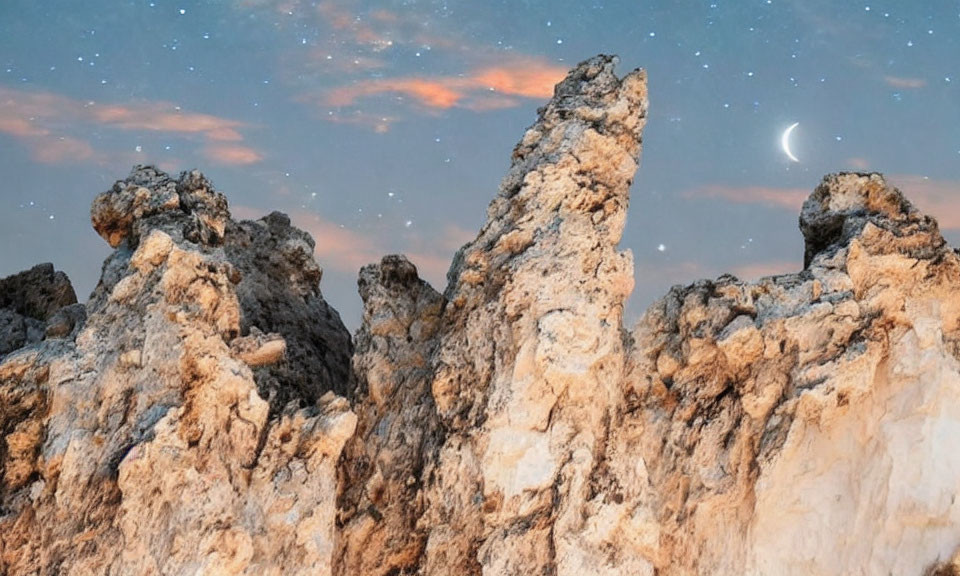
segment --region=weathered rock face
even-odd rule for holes
[[[78,323],[82,322],[83,308],[76,305],[77,299],[71,283],[63,272],[55,272],[53,264],[41,264],[29,270],[0,280],[0,360],[7,354],[24,346],[41,341],[46,337],[59,338],[69,335]]]
[[[945,245],[933,220],[916,212],[898,191],[889,187],[879,175],[841,174],[826,177],[804,206],[800,224],[806,239],[808,267],[801,273],[745,284],[729,276],[676,289],[652,308],[634,332],[625,384],[626,406],[612,439],[611,478],[627,502],[643,502],[650,563],[668,573],[746,574],[919,574],[936,560],[949,558],[960,542],[960,510],[954,498],[960,477],[960,461],[952,440],[960,420],[960,375],[957,357],[960,267],[956,253]]]
[[[402,256],[386,256],[380,264],[364,267],[360,273],[359,286],[365,309],[362,325],[355,338],[357,347],[353,366],[358,376],[357,403],[354,408],[359,417],[356,434],[347,444],[340,465],[340,522],[337,573],[378,575],[397,574],[412,570],[420,563],[427,540],[427,527],[419,525],[427,503],[423,493],[425,467],[441,443],[441,427],[430,390],[432,373],[430,362],[437,346],[443,301],[439,294],[417,276],[416,268]]]
[[[74,339],[49,340],[11,354],[0,366],[0,431],[4,432],[0,457],[0,573],[23,574],[295,573],[312,574],[329,571],[334,539],[335,463],[357,420],[344,400],[333,395],[329,374],[348,374],[349,367],[335,363],[350,356],[347,333],[334,314],[319,314],[290,330],[289,311],[327,312],[318,290],[319,270],[312,261],[312,241],[274,215],[259,223],[232,223],[225,200],[198,172],[175,180],[151,168],[140,168],[95,200],[92,211],[93,226],[118,250],[106,261],[102,280],[87,305],[88,320]],[[340,348],[331,355],[312,357],[302,351],[322,347],[326,341],[312,338],[317,332],[334,331]],[[259,284],[283,280],[285,287],[272,292]],[[285,380],[286,373],[311,374],[308,387],[304,377]],[[295,294],[297,302],[275,302]],[[301,349],[283,361],[285,351]],[[337,386],[351,382],[345,375]]]
[[[94,201],[93,225],[115,249],[82,316],[59,323],[45,319],[78,307],[45,295],[42,307],[0,299],[0,310],[34,310],[33,338],[18,340],[0,366],[0,574],[241,574],[434,575],[955,574],[960,563],[960,453],[954,446],[960,424],[960,257],[940,237],[935,220],[919,213],[877,174],[828,175],[803,206],[800,222],[806,245],[802,272],[744,283],[731,276],[674,288],[629,332],[622,327],[622,307],[633,286],[630,254],[617,251],[647,107],[644,73],[613,74],[614,59],[600,56],[575,67],[514,151],[513,164],[477,238],[457,254],[443,295],[422,281],[406,258],[391,255],[359,272],[365,316],[352,344],[319,291],[320,269],[312,259],[313,242],[278,213],[256,222],[232,222],[225,199],[197,172],[176,179],[144,167]]]

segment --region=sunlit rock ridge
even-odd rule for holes
[[[933,219],[920,213],[878,174],[829,174],[805,202],[799,221],[806,247],[801,272],[745,283],[730,275],[673,288],[631,330],[623,327],[623,306],[634,285],[631,254],[618,249],[647,112],[646,76],[640,69],[618,78],[613,57],[599,56],[574,67],[522,138],[481,231],[454,258],[443,294],[426,284],[403,256],[387,256],[359,271],[364,320],[352,339],[321,293],[313,240],[277,212],[257,221],[233,221],[225,198],[197,171],[174,177],[142,165],[92,202],[93,227],[114,249],[88,302],[79,305],[67,278],[48,264],[0,281],[0,575],[170,574],[329,575],[662,575],[955,574],[960,568],[960,449],[960,257],[943,240]]]

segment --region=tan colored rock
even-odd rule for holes
[[[0,366],[0,574],[330,574],[335,542],[336,464],[344,444],[353,433],[357,421],[346,400],[332,394],[322,371],[309,372],[312,364],[293,359],[294,369],[315,379],[308,390],[269,371],[263,383],[251,369],[284,361],[285,338],[296,341],[313,328],[268,335],[246,323],[285,306],[306,308],[319,299],[319,267],[292,267],[282,260],[272,261],[270,270],[255,270],[258,253],[270,239],[297,236],[277,219],[253,242],[239,231],[234,237],[226,201],[198,172],[174,180],[151,168],[137,168],[129,179],[96,199],[93,211],[96,226],[112,244],[125,243],[104,265],[104,276],[87,306],[88,319],[75,338],[51,339],[11,354]],[[270,294],[257,284],[282,273],[304,291],[293,304],[278,303],[287,293]],[[264,390],[289,403],[275,408],[258,392]],[[222,248],[235,242],[248,245],[247,252]],[[316,323],[324,330],[329,319],[320,317]],[[251,272],[244,280],[237,270]]]
[[[617,399],[624,355],[620,324],[624,301],[633,286],[631,255],[615,251],[625,221],[628,187],[636,169],[646,105],[646,84],[641,70],[618,79],[612,57],[598,57],[578,65],[557,87],[555,96],[515,150],[511,168],[488,212],[488,221],[478,237],[456,254],[438,327],[428,330],[429,338],[403,338],[410,329],[418,281],[411,281],[389,303],[365,298],[364,324],[358,337],[372,336],[354,366],[360,381],[367,380],[371,405],[357,407],[361,414],[375,409],[377,426],[389,426],[390,433],[365,435],[365,454],[381,461],[370,475],[349,477],[344,488],[349,495],[362,476],[366,493],[377,495],[376,513],[356,511],[357,496],[348,498],[351,520],[343,534],[345,554],[344,574],[387,573],[392,565],[410,574],[574,574],[589,566],[597,544],[583,540],[590,479],[609,427],[609,413]],[[395,433],[416,439],[402,450],[424,464],[393,463],[383,456],[397,451]],[[383,550],[405,551],[400,562],[383,561]],[[397,485],[411,468],[417,473],[410,482],[416,492]],[[362,456],[349,453],[343,462],[349,471]],[[403,421],[422,426],[415,434]],[[400,507],[398,515],[380,513]],[[374,283],[361,277],[361,287]]]
[[[643,72],[617,77],[612,57],[599,56],[575,67],[523,137],[481,232],[456,255],[443,296],[424,283],[404,256],[388,256],[359,273],[365,316],[352,344],[318,289],[322,269],[312,260],[313,241],[277,212],[256,222],[232,222],[225,199],[197,172],[174,178],[142,166],[94,202],[94,226],[117,250],[105,263],[101,281],[82,315],[74,305],[55,307],[43,333],[14,347],[0,363],[0,574],[527,575],[956,575],[960,545],[960,451],[960,257],[942,238],[933,219],[921,214],[878,174],[829,174],[804,205],[799,224],[806,240],[803,271],[747,283],[728,275],[671,289],[628,333],[621,312],[634,280],[630,255],[618,249],[647,106]]]
[[[430,391],[430,359],[436,346],[443,302],[442,297],[419,277],[413,264],[401,256],[387,256],[378,264],[366,266],[360,272],[359,286],[365,309],[363,323],[355,338],[354,368],[358,376],[357,402],[354,407],[359,416],[356,435],[347,443],[340,465],[340,530],[336,574],[385,575],[415,573],[423,557],[428,535],[427,527],[420,523],[426,504],[424,468],[437,448],[441,433],[440,424]]]
[[[648,514],[658,519],[662,537],[650,558],[661,574],[918,574],[952,553],[960,542],[960,509],[953,503],[960,472],[949,438],[960,420],[960,374],[956,356],[957,322],[954,288],[960,280],[957,253],[945,246],[934,221],[920,214],[878,175],[842,174],[827,176],[805,205],[800,225],[806,236],[808,266],[805,272],[743,284],[730,276],[676,290],[652,307],[635,331],[626,380],[628,408],[610,441],[617,456],[639,447],[649,476],[638,489]],[[631,487],[633,471],[619,462],[613,483]],[[660,355],[670,353],[680,368],[662,374]]]

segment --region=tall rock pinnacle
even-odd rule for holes
[[[629,187],[637,166],[647,105],[645,73],[637,70],[620,79],[614,74],[615,57],[599,56],[574,67],[515,148],[510,169],[488,211],[488,220],[476,238],[461,249],[451,267],[439,331],[410,346],[431,357],[416,381],[421,400],[407,399],[376,411],[385,426],[430,407],[421,423],[434,432],[419,442],[423,462],[413,506],[400,506],[372,497],[375,509],[350,507],[351,523],[344,535],[349,549],[368,550],[375,544],[386,549],[376,568],[363,563],[361,555],[347,555],[342,574],[384,574],[420,571],[426,574],[545,573],[577,569],[586,554],[580,520],[587,504],[590,480],[607,433],[624,359],[621,326],[623,305],[633,286],[632,258],[616,249],[625,222]],[[410,321],[385,322],[368,302],[362,334],[379,325],[406,325]],[[405,459],[381,463],[370,475],[387,479],[408,464]],[[390,438],[375,434],[367,439],[367,453],[381,455]],[[369,359],[383,346],[357,353]],[[358,366],[358,379],[374,372]]]

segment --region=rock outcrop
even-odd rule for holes
[[[78,306],[75,292],[67,276],[62,272],[56,272],[52,264],[39,264],[30,270],[0,280],[0,360],[7,354],[29,344],[39,342],[47,337],[58,338],[69,336],[83,319],[84,307]]]
[[[74,337],[51,340],[11,353],[0,366],[0,504],[0,574],[179,574],[212,573],[316,574],[330,571],[336,508],[336,462],[357,421],[346,400],[333,394],[349,385],[349,334],[320,297],[312,240],[277,214],[256,222],[233,223],[225,199],[196,171],[176,180],[150,167],[141,167],[94,201],[91,216],[95,229],[117,250],[105,261],[102,279],[86,306],[87,321]]]
[[[364,319],[352,342],[319,291],[320,269],[313,259],[313,241],[279,213],[255,222],[233,222],[225,199],[196,171],[176,179],[144,166],[95,200],[91,218],[97,231],[115,248],[87,305],[76,305],[50,267],[28,273],[47,287],[25,298],[22,279],[0,281],[0,318],[18,317],[23,335],[0,341],[0,468],[0,574],[240,574],[435,575],[954,574],[960,564],[960,454],[953,444],[960,425],[960,258],[944,241],[933,219],[920,213],[878,174],[828,175],[807,200],[799,220],[806,245],[802,272],[745,283],[730,275],[676,287],[651,307],[631,332],[622,327],[623,306],[634,284],[630,253],[618,251],[648,103],[643,71],[617,77],[610,56],[578,64],[522,139],[483,228],[455,257],[443,295],[426,284],[403,256],[389,256],[359,272]]]

